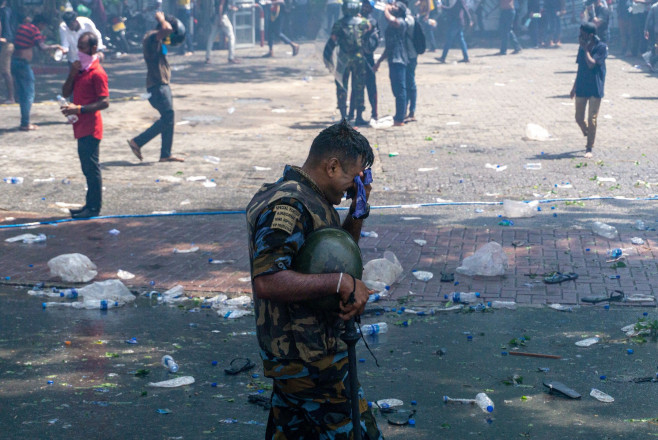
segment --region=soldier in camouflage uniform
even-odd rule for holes
[[[323,57],[327,67],[334,71],[332,58],[335,45],[339,46],[338,60],[335,69],[337,77],[336,81],[338,106],[342,118],[346,118],[347,112],[347,90],[350,74],[352,79],[353,99],[351,106],[356,109],[356,118],[354,122],[354,126],[364,126],[369,124],[362,118],[362,113],[365,109],[364,100],[365,75],[366,63],[363,52],[363,37],[371,28],[371,23],[360,15],[361,5],[360,0],[345,0],[343,4],[343,17],[334,24],[331,35],[324,48]]]
[[[339,337],[347,320],[362,312],[371,291],[360,281],[346,274],[302,274],[292,269],[296,255],[310,233],[324,227],[343,228],[358,242],[363,220],[368,215],[369,209],[357,219],[352,216],[356,206],[354,201],[342,226],[334,205],[340,204],[343,193],[355,187],[354,179],[373,163],[374,156],[368,141],[344,121],[321,131],[313,142],[307,159],[302,167],[286,166],[282,178],[275,183],[264,185],[247,206],[247,220],[249,232],[249,248],[258,340],[263,360],[265,376],[273,379],[272,405],[266,432],[267,440],[293,440],[306,439],[347,440],[352,438],[352,428],[346,345]],[[360,388],[361,428],[364,440],[383,439]],[[310,308],[303,301],[319,299],[337,294],[341,299],[340,312]],[[366,195],[370,193],[370,185],[366,185]],[[356,301],[350,304],[351,293]]]

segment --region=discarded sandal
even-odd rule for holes
[[[595,304],[601,302],[611,302],[622,301],[625,299],[625,295],[623,291],[619,290],[614,290],[609,296],[591,297],[585,297],[581,299],[582,302]]]
[[[231,375],[236,375],[242,372],[247,371],[255,367],[255,365],[250,359],[246,358],[234,358],[230,363],[230,368],[225,369],[225,373]]]
[[[544,386],[548,387],[550,392],[556,392],[563,395],[573,399],[578,399],[582,396],[579,393],[560,382],[556,381],[548,381],[546,380],[542,382]]]
[[[248,402],[251,403],[255,404],[262,407],[267,410],[271,409],[271,398],[261,394],[252,394],[248,395]]]
[[[578,278],[578,274],[573,272],[567,273],[555,272],[553,275],[545,277],[543,280],[545,284],[557,284],[566,281],[576,280]]]

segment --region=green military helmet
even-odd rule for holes
[[[357,0],[343,0],[342,9],[343,15],[348,16],[355,16],[359,14],[361,10],[361,1]]]
[[[363,264],[360,249],[349,233],[342,229],[336,228],[323,228],[309,234],[293,262],[293,269],[301,273],[307,274],[338,273],[342,272],[348,274],[357,279],[361,279],[363,271]],[[340,297],[336,295],[329,295],[320,299],[307,302],[308,306],[314,309],[329,311],[338,311]]]

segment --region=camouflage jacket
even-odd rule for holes
[[[340,220],[337,212],[311,178],[298,167],[286,166],[283,176],[277,183],[263,185],[247,206],[247,219],[249,235],[249,247],[252,282],[256,277],[292,269],[295,256],[309,233],[323,227],[340,227]],[[256,321],[259,344],[267,358],[281,360],[300,360],[308,364],[347,349],[339,336],[343,328],[343,322],[334,314],[323,314],[312,310],[300,303],[285,303],[259,298],[254,295]]]
[[[339,55],[351,57],[363,57],[362,48],[364,44],[364,35],[368,32],[370,24],[368,20],[360,16],[354,17],[345,16],[333,24],[332,35],[337,36],[337,43],[340,49]]]

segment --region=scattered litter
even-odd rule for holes
[[[579,393],[562,383],[557,381],[552,381],[547,380],[543,381],[543,385],[549,388],[550,392],[556,392],[573,399],[578,399],[582,396]]]
[[[33,179],[33,183],[43,183],[52,182],[56,179],[53,177],[49,177],[51,178],[38,179],[40,178]]]
[[[614,402],[614,398],[611,396],[597,389],[593,388],[592,387],[590,394],[592,397],[602,402],[606,403],[610,403]]]
[[[208,181],[203,182],[203,186],[207,188],[209,188],[216,187],[217,185],[215,182],[206,180]]]
[[[518,201],[508,200],[504,200],[503,202],[504,216],[510,218],[525,218],[532,217],[536,214],[539,203],[536,199],[528,203]]]
[[[160,414],[170,414],[171,412],[171,410],[167,409],[157,409],[156,412]]]
[[[418,172],[426,172],[433,171],[438,169],[438,167],[432,167],[430,168],[418,168]]]
[[[253,166],[254,170],[259,171],[264,171],[271,170],[271,168],[269,167]]]
[[[604,177],[596,176],[596,181],[601,182],[609,182],[613,183],[616,182],[616,178],[612,177]]]
[[[372,128],[379,129],[392,127],[394,123],[393,117],[391,116],[386,116],[375,120],[376,119],[371,119],[370,121],[370,125]]]
[[[402,217],[400,218],[404,221],[406,221],[421,220],[421,217]]]
[[[6,239],[5,238],[5,242],[10,242],[10,243],[14,242],[21,241],[26,244],[30,244],[35,243],[44,242],[48,239],[45,234],[34,235],[34,234],[27,233],[23,234]]]
[[[568,182],[566,183],[562,182],[562,183],[553,185],[555,188],[564,189],[569,189],[573,188],[573,185]]]
[[[517,304],[513,301],[501,301],[495,300],[497,301],[493,301],[488,304],[490,308],[497,309],[505,309],[516,310],[517,306]]]
[[[237,261],[233,259],[229,259],[225,260],[221,259],[216,260],[211,258],[209,261],[210,264],[233,264]]]
[[[161,181],[173,183],[179,183],[183,181],[183,179],[179,177],[171,176],[162,176],[158,177],[157,181]]]
[[[189,125],[190,123],[190,121],[188,120],[183,120],[178,122],[177,121],[176,126],[186,125]]]
[[[158,382],[152,382],[148,383],[148,386],[154,387],[167,388],[171,388],[189,385],[195,383],[194,377],[190,376],[182,376],[176,378],[164,381]]]
[[[403,273],[403,268],[394,253],[387,251],[384,254],[384,258],[375,259],[366,263],[364,267],[362,279],[365,284],[370,288],[379,291],[385,290],[386,286],[392,286]]]
[[[634,229],[641,231],[643,231],[647,230],[647,228],[645,222],[642,220],[636,220],[635,224],[634,225]]]
[[[22,184],[24,180],[23,177],[7,177],[3,179],[5,183],[12,184]]]
[[[245,295],[239,297],[213,302],[212,307],[218,314],[226,319],[234,319],[253,314],[252,305],[252,297]]]
[[[433,273],[426,271],[413,270],[412,273],[415,277],[417,279],[421,281],[427,282],[433,278]]]
[[[207,180],[206,176],[191,176],[186,178],[186,181],[191,182],[199,181],[203,181]]]
[[[645,242],[642,238],[638,237],[634,237],[631,239],[631,243],[635,245],[641,245],[645,244]]]
[[[204,160],[210,163],[215,164],[219,164],[220,162],[220,158],[218,157],[213,156],[209,155],[205,155],[204,158]]]
[[[360,233],[361,237],[378,238],[378,234],[374,231],[366,232],[368,231],[363,231]]]
[[[191,201],[188,199],[181,201],[180,204],[182,206],[191,204]]]
[[[462,124],[458,121],[451,121],[446,123],[447,126],[454,126]]]
[[[606,224],[599,221],[595,221],[592,225],[592,231],[596,234],[604,237],[610,239],[616,238],[617,234],[617,229],[614,227]]]
[[[542,168],[542,164],[540,163],[527,163],[524,165],[524,169],[529,170],[541,170]]]
[[[581,340],[576,342],[575,345],[581,347],[588,347],[597,343],[600,342],[600,338],[596,337],[591,337],[593,338],[589,338]]]
[[[190,253],[198,252],[199,248],[198,246],[193,246],[187,249],[181,249],[175,248],[173,249],[173,253],[177,254]]]
[[[131,279],[135,278],[135,275],[127,271],[121,270],[122,269],[118,270],[117,275],[118,278],[124,280]]]
[[[642,294],[631,294],[633,295],[626,296],[626,301],[635,302],[652,302],[656,300],[654,296],[650,295]]]
[[[414,242],[420,246],[422,247],[426,245],[427,243],[427,241],[426,240],[418,239],[414,239]]]
[[[157,215],[168,215],[176,213],[176,210],[171,210],[169,211],[152,211],[152,214]]]
[[[66,282],[88,282],[97,276],[97,267],[89,258],[82,254],[78,253],[63,254],[53,258],[47,262],[52,276],[57,276]]]
[[[280,108],[279,108],[272,109],[272,112],[275,113],[285,113],[287,112],[286,109]]]
[[[242,277],[238,279],[238,281],[243,282],[251,282],[251,277]]]
[[[567,281],[574,281],[580,276],[574,272],[565,273],[559,272],[555,272],[551,275],[547,276],[543,278],[543,282],[547,284],[558,284]]]
[[[78,289],[67,289],[61,292],[55,292],[47,293],[44,291],[29,291],[28,294],[42,296],[58,296],[71,299],[78,298],[77,302],[54,302],[42,303],[42,308],[61,307],[69,307],[77,309],[95,309],[106,310],[110,308],[120,307],[135,300],[135,297],[120,280],[113,279],[100,282],[96,282]]]
[[[497,171],[495,172],[501,172],[507,169],[507,166],[505,165],[497,165],[499,164],[494,165],[487,163],[485,164],[485,168],[494,169]]]
[[[120,231],[116,229],[111,229],[108,233],[115,236],[120,234]]]
[[[505,254],[501,245],[495,242],[489,242],[476,251],[473,255],[467,257],[462,261],[462,265],[456,269],[456,272],[468,276],[497,276],[504,275],[508,265],[507,255]]]
[[[184,295],[184,289],[182,285],[177,285],[166,291],[157,297],[157,301],[160,303],[164,303],[173,305],[189,299]]]
[[[525,130],[525,136],[526,140],[540,141],[544,141],[549,140],[551,136],[548,131],[544,128],[536,124],[528,123]]]
[[[233,114],[235,112],[235,108],[233,107],[231,107],[227,109],[228,114]]]
[[[558,303],[554,303],[547,306],[555,310],[560,311],[569,312],[573,312],[573,307],[569,306],[566,306]]]
[[[378,407],[386,409],[389,408],[400,406],[401,406],[405,403],[403,401],[398,399],[392,398],[388,398],[386,399],[382,399],[377,401],[376,403]]]

